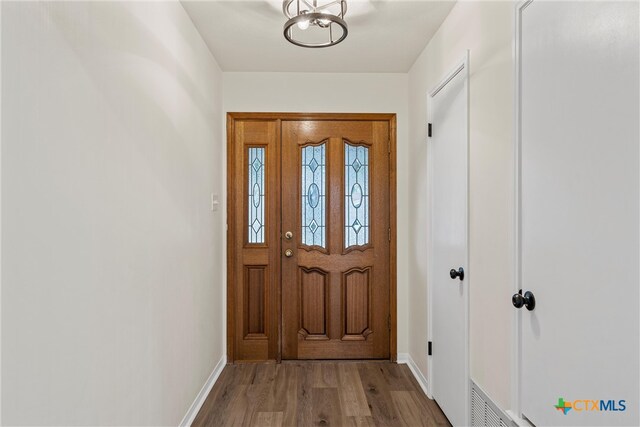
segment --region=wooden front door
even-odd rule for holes
[[[395,322],[395,260],[392,256],[395,242],[393,227],[395,203],[393,162],[395,123],[394,115],[334,115],[299,116],[294,114],[256,115],[229,114],[229,158],[228,351],[230,360],[395,358],[395,342],[392,327]]]
[[[283,121],[282,127],[282,231],[284,235],[282,265],[283,341],[282,355],[284,359],[389,358],[389,130],[387,122],[361,121]]]

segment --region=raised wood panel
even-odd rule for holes
[[[396,210],[395,145],[396,122],[394,114],[229,113],[227,126],[228,148],[227,268],[228,361],[303,358],[395,358],[395,290]],[[370,146],[370,176],[372,188],[369,211],[373,218],[369,246],[346,251],[344,247],[344,165],[343,160],[345,140]],[[300,239],[300,146],[316,144],[320,141],[328,143],[327,164],[326,248],[302,245]],[[251,147],[264,147],[266,151],[265,214],[266,225],[264,243],[247,243],[247,150]],[[324,330],[320,326],[318,286],[309,295],[307,306],[317,310],[302,320],[298,273],[300,268],[319,269],[326,273],[325,292],[321,303],[324,307]],[[345,310],[345,300],[362,300],[364,294],[355,290],[346,296],[342,273],[364,266],[371,268],[367,298],[367,323],[362,312]],[[263,273],[252,272],[245,281],[245,275],[253,266],[268,267]],[[303,323],[314,333],[303,339],[299,333]],[[285,231],[292,231],[294,235],[290,241],[282,236]],[[294,251],[291,257],[282,256],[287,249]]]
[[[245,339],[265,337],[266,312],[265,308],[266,302],[266,293],[268,278],[268,270],[266,266],[245,266],[244,283],[244,335]]]
[[[301,327],[299,333],[304,339],[327,339],[328,321],[328,274],[322,270],[316,269],[299,268],[299,275],[300,299],[300,321]]]
[[[292,249],[291,257],[282,258],[283,359],[318,359],[381,358],[389,357],[390,286],[389,265],[390,190],[389,185],[390,171],[389,152],[391,145],[389,138],[389,122],[353,121],[282,121],[282,229],[297,231],[300,204],[304,197],[301,191],[301,182],[305,182],[299,172],[299,147],[327,140],[327,244],[325,253],[315,250],[309,251],[299,247],[294,240],[283,240],[283,250]],[[353,180],[346,182],[345,141],[352,141],[351,145],[368,146],[368,158],[362,157],[361,168],[348,164],[357,172],[366,166],[369,171],[369,205],[362,211],[369,213],[360,218],[375,216],[375,220],[368,221],[370,228],[369,240],[356,245],[357,249],[345,251],[345,186]],[[328,273],[328,287],[327,340],[314,340],[301,337],[300,326],[301,307],[298,280],[299,268],[320,269]],[[363,175],[354,182],[365,184]]]
[[[229,277],[228,298],[230,338],[228,342],[230,360],[255,360],[278,359],[279,355],[279,291],[276,285],[279,281],[279,259],[280,233],[278,216],[280,201],[279,183],[280,179],[279,125],[277,121],[263,121],[241,120],[232,123],[229,129],[233,137],[229,140],[229,199],[228,214],[229,228],[228,237],[230,244],[229,249],[228,272]],[[264,178],[251,177],[255,182],[259,181],[261,186],[260,217],[264,226],[257,241],[248,242],[249,217],[248,209],[255,206],[249,198],[249,169],[256,166],[250,165],[250,149],[265,150],[260,159],[260,168]]]
[[[343,340],[365,340],[367,336],[372,333],[370,325],[371,313],[370,307],[371,277],[371,268],[365,268],[363,269],[355,268],[344,273],[343,278],[343,305],[344,333]]]

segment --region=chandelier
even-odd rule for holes
[[[348,33],[348,28],[344,18],[347,8],[346,0],[283,0],[283,11],[288,20],[284,26],[284,36],[289,42],[302,47],[317,48],[333,46],[343,41]]]

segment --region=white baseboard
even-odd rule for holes
[[[216,365],[192,404],[180,423],[179,427],[189,427],[191,425],[214,385],[225,366],[227,361],[226,355],[223,355]]]
[[[417,381],[421,387],[423,391],[430,399],[432,398],[429,392],[427,381],[426,379],[417,366],[409,353],[397,353],[397,364],[407,364],[410,370]]]

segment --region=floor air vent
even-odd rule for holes
[[[472,380],[471,383],[471,425],[474,427],[513,427],[515,425],[488,397]]]

